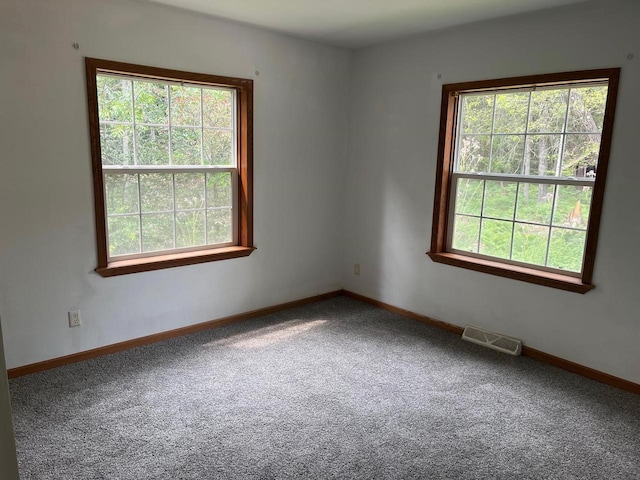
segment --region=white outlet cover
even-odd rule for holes
[[[80,310],[75,310],[73,311],[69,311],[68,314],[69,326],[70,328],[80,326],[81,324]]]

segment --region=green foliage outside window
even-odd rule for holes
[[[234,97],[230,90],[197,87],[136,80],[99,74],[97,78],[102,166],[195,166],[234,166]],[[233,241],[232,173],[199,171],[174,173],[110,171],[104,174],[109,250],[111,256],[125,255],[227,243]]]
[[[576,272],[581,272],[593,186],[536,183],[535,177],[583,178],[596,175],[607,90],[607,86],[587,86],[583,87],[542,89],[533,91],[462,95],[455,172],[512,175],[511,179],[502,181],[495,177],[491,179],[455,178],[456,194],[452,245],[454,249],[530,264]]]

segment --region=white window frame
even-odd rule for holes
[[[456,213],[455,209],[457,194],[457,179],[466,179],[511,182],[517,184],[515,202],[517,201],[520,185],[525,183],[536,184],[545,184],[557,186],[586,186],[593,188],[595,181],[591,179],[584,179],[564,178],[545,176],[489,174],[462,173],[453,171],[452,176],[451,197],[450,201],[452,206],[449,213],[447,243],[448,251],[481,259],[497,260],[504,263],[549,272],[553,272],[578,278],[582,276],[582,271],[576,272],[540,265],[528,263],[453,248],[453,232]],[[513,248],[513,230],[516,224],[527,224],[548,227],[549,231],[546,243],[546,258],[548,258],[553,217],[555,206],[555,194],[551,210],[550,225],[545,225],[522,221],[516,221],[514,207],[514,216],[510,220],[481,215],[479,216],[460,214],[465,216],[482,219],[488,219],[511,222],[512,226],[512,233],[511,248]],[[585,230],[564,225],[561,229],[581,231]],[[479,241],[482,234],[482,222],[480,222],[479,237]],[[584,248],[581,263],[584,263]]]

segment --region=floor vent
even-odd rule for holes
[[[516,356],[521,354],[522,344],[520,340],[505,336],[476,327],[472,326],[467,326],[464,330],[461,339],[474,343],[485,346],[492,349]]]

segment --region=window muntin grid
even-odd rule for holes
[[[454,172],[475,173],[501,173],[515,175],[545,175],[570,178],[586,176],[586,166],[597,167],[598,151],[601,138],[607,91],[607,82],[600,82],[587,85],[539,88],[526,90],[503,90],[484,92],[460,93],[459,98],[458,131],[456,137]],[[533,147],[544,140],[553,155],[548,155],[547,168],[527,170],[525,159],[535,153]],[[571,147],[588,139],[593,147],[587,150],[590,155],[576,159]],[[585,105],[587,97],[590,104]],[[511,155],[504,155],[505,150]]]
[[[505,262],[579,277],[582,272],[588,222],[600,144],[607,92],[607,82],[547,87],[543,88],[460,93],[452,179],[448,247],[450,251],[483,258],[497,258]],[[536,201],[548,214],[543,218],[527,219],[518,216],[522,205],[528,203],[530,194],[535,195]],[[471,183],[476,184],[475,207],[464,202]],[[596,93],[586,106],[585,92]],[[500,200],[501,210],[491,206],[496,199]]]
[[[151,79],[140,79],[124,75],[97,73],[97,77],[101,152],[109,259],[121,260],[154,256],[161,252],[179,253],[237,244],[237,168],[236,93],[234,89]],[[163,208],[151,209],[146,207],[144,179],[154,178],[168,181],[163,191],[169,201]],[[128,184],[132,204],[123,211],[114,205],[114,194],[110,186],[115,183]],[[180,197],[180,183],[192,183],[187,190],[190,202]],[[105,94],[105,87],[110,84],[118,87]],[[126,202],[127,192],[122,190],[120,203]]]

